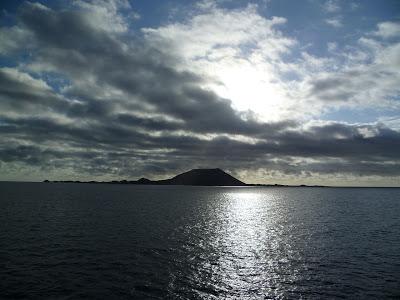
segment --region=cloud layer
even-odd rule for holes
[[[400,44],[386,39],[399,36],[394,23],[383,23],[358,42],[358,46],[331,58],[316,57],[301,49],[300,42],[283,34],[279,29],[287,20],[278,17],[266,18],[259,14],[255,5],[241,10],[229,10],[209,5],[194,8],[189,19],[156,28],[129,29],[137,15],[126,1],[87,2],[78,1],[69,7],[57,10],[35,3],[26,2],[19,8],[16,25],[0,28],[0,54],[16,64],[0,68],[0,166],[4,179],[43,179],[48,176],[57,179],[93,179],[135,178],[140,176],[161,177],[196,167],[220,167],[231,171],[247,182],[270,182],[279,178],[288,183],[302,181],[336,183],[346,180],[356,184],[359,177],[383,184],[394,184],[400,177],[400,133],[396,128],[383,122],[363,123],[318,120],[317,116],[333,107],[398,108],[400,73]],[[327,1],[326,11],[338,11],[334,1]],[[301,51],[300,56],[291,56],[292,51]]]

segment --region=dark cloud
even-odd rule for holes
[[[72,169],[78,178],[80,174],[120,176],[138,176],[171,173],[195,167],[221,167],[232,171],[262,168],[287,174],[302,174],[306,172],[322,174],[340,173],[362,175],[400,176],[400,133],[380,125],[354,125],[335,123],[323,123],[305,128],[298,122],[289,120],[264,124],[248,114],[240,113],[233,109],[230,101],[202,87],[205,79],[198,75],[175,67],[176,57],[150,46],[145,38],[129,33],[109,33],[89,23],[83,13],[75,10],[55,11],[37,4],[25,3],[19,11],[18,25],[34,39],[29,48],[34,54],[25,67],[34,69],[39,77],[42,71],[51,71],[68,80],[69,84],[58,93],[41,81],[14,69],[3,69],[0,73],[0,126],[0,161],[9,164],[24,164],[42,169]],[[342,79],[315,81],[312,90],[314,94],[329,92],[334,86],[347,84]]]

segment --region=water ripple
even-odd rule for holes
[[[394,189],[326,189],[143,187],[132,186],[0,183],[0,219],[3,229],[0,233],[0,277],[0,298],[47,298],[74,299],[78,298],[189,299],[269,299],[373,298],[398,297],[400,282],[400,219],[400,192]]]

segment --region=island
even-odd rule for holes
[[[129,180],[97,181],[57,181],[43,180],[47,183],[98,183],[121,184],[151,185],[172,185],[195,186],[252,186],[285,187],[292,187],[291,185],[269,184],[247,184],[241,181],[219,168],[213,168],[211,169],[194,169],[177,175],[169,179],[157,180],[152,180],[145,178],[141,178],[137,180]],[[310,187],[305,185],[295,186],[298,187]],[[314,185],[311,187],[324,187],[320,186]]]

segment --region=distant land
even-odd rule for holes
[[[142,178],[132,181],[125,180],[117,181],[116,180],[112,181],[52,181],[46,180],[43,182],[64,183],[98,183],[121,184],[150,185],[173,185],[196,186],[285,186],[289,187],[289,185],[271,184],[247,184],[227,173],[219,168],[215,168],[213,169],[194,169],[180,174],[168,179],[160,180],[151,180],[146,178]],[[313,185],[313,187],[324,187],[319,185]],[[302,187],[308,187],[305,185],[296,185]]]

